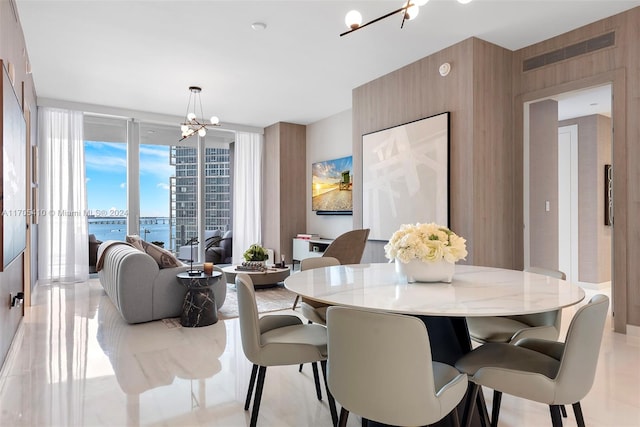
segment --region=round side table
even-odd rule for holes
[[[180,322],[183,327],[200,327],[214,324],[218,321],[217,310],[212,286],[221,278],[222,274],[214,271],[211,275],[201,273],[197,275],[190,275],[186,272],[177,274],[177,281],[188,289],[184,299],[182,313],[180,318]]]

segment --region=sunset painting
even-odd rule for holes
[[[313,163],[312,168],[312,210],[317,211],[340,212],[348,212],[352,211],[352,195],[353,173],[353,165],[352,156],[332,160]]]

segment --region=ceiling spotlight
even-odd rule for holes
[[[200,117],[204,117],[200,95],[202,89],[197,86],[190,86],[189,88],[190,94],[185,119],[183,123],[181,123],[180,127],[182,138],[178,141],[181,141],[197,134],[201,137],[204,137],[209,126],[220,126],[218,117],[212,115],[210,124],[206,123],[203,119],[198,119],[196,113],[199,107]]]
[[[265,30],[267,26],[266,25],[265,23],[259,22],[254,22],[256,23],[252,23],[251,26],[253,30],[258,31]]]
[[[460,3],[463,4],[467,4],[471,2],[473,0],[456,0]]]

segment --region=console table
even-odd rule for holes
[[[324,252],[333,241],[332,239],[309,239],[293,238],[293,262],[299,262],[306,258],[317,257],[321,257]]]

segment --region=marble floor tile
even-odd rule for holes
[[[0,374],[0,426],[248,426],[250,413],[242,410],[252,367],[242,352],[238,319],[222,320],[211,326],[199,328],[183,328],[173,323],[161,321],[129,326],[121,318],[98,284],[38,286]],[[594,388],[582,403],[586,423],[590,426],[640,426],[640,338],[612,333],[610,317],[604,337]],[[331,420],[326,399],[320,402],[315,396],[312,372],[309,365],[299,374],[297,366],[268,368],[258,426],[331,426]],[[551,426],[548,407],[504,395],[500,426]],[[575,308],[570,308],[562,315],[565,329]],[[360,420],[353,415],[347,424],[351,427],[360,426]],[[564,425],[576,425],[571,413]],[[491,393],[486,391],[487,401],[491,402]]]

